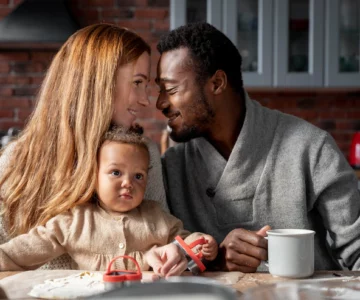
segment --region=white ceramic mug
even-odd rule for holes
[[[314,236],[315,232],[311,230],[301,229],[276,229],[267,231],[268,247],[268,264],[270,275],[293,278],[303,278],[311,276],[314,272]]]

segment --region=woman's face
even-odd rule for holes
[[[150,77],[150,55],[145,51],[136,61],[119,67],[117,73],[115,89],[114,110],[112,119],[112,123],[126,127],[129,127],[133,124],[137,117],[139,110],[149,105],[148,91],[147,87]]]

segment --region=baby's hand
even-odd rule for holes
[[[218,245],[215,239],[210,235],[204,235],[202,236],[206,239],[207,243],[202,245],[201,249],[203,256],[206,260],[210,261],[214,260],[217,256],[218,252]]]
[[[182,272],[186,270],[187,266],[187,261],[184,254],[179,248],[179,247],[174,244],[168,244],[161,247],[155,247],[150,250],[145,254],[145,258],[150,266],[152,267],[155,274],[163,277],[167,277],[172,276],[181,275]]]

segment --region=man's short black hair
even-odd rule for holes
[[[195,71],[200,82],[203,83],[218,70],[223,70],[226,74],[231,87],[242,96],[243,92],[243,83],[241,70],[242,58],[237,48],[226,35],[208,23],[201,22],[199,23],[191,23],[177,28],[162,36],[157,44],[157,48],[160,54],[169,51],[181,48],[188,48],[194,62]]]

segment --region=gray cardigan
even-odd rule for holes
[[[324,131],[299,118],[266,108],[246,97],[246,115],[243,127],[228,161],[223,158],[204,138],[198,138],[168,149],[163,158],[163,166],[168,204],[172,213],[183,221],[185,229],[192,231],[200,231],[213,235],[220,243],[230,231],[236,228],[244,228],[250,230],[257,230],[268,223],[273,228],[303,228],[315,230],[315,266],[316,270],[338,269],[342,266],[352,269],[360,269],[360,197],[357,187],[357,178],[331,136]]]

